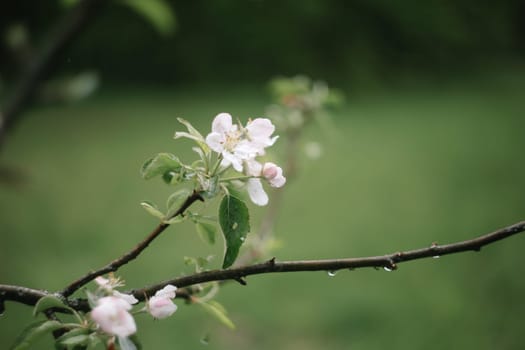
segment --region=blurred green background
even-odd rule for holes
[[[284,245],[273,254],[280,260],[352,257],[381,254],[471,238],[524,219],[525,85],[523,3],[511,0],[485,6],[473,1],[392,2],[382,1],[313,1],[169,2],[176,19],[173,35],[160,35],[147,20],[119,4],[111,4],[63,56],[54,77],[64,77],[86,69],[96,70],[102,84],[90,97],[74,102],[40,101],[26,113],[1,150],[0,162],[19,174],[19,185],[0,184],[0,282],[56,291],[89,269],[97,268],[137,244],[157,223],[138,206],[144,198],[162,204],[171,191],[159,181],[143,181],[138,171],[143,161],[157,152],[170,151],[188,160],[190,143],[171,138],[181,127],[175,117],[187,118],[205,134],[217,112],[227,111],[243,120],[261,115],[271,101],[265,84],[272,76],[302,73],[328,81],[346,94],[346,103],[332,115],[332,128],[322,129],[312,124],[301,143],[320,142],[323,157],[311,160],[302,153],[299,177],[284,188],[285,198],[275,232]],[[152,321],[146,316],[138,317],[139,334],[145,349],[189,348],[194,349],[441,349],[446,348],[521,349],[525,340],[523,329],[525,280],[522,253],[525,239],[521,235],[474,252],[401,264],[396,272],[370,269],[340,272],[333,278],[322,272],[250,276],[246,287],[231,283],[222,289],[217,299],[226,306],[238,330],[229,331],[197,306],[186,306],[178,299],[179,311],[166,321]],[[214,254],[213,267],[220,266],[222,244],[211,247],[201,241],[190,224],[169,228],[138,260],[119,270],[130,289],[192,271],[183,264],[183,257]],[[0,11],[2,33],[11,25],[22,22],[37,43],[51,23],[66,11],[58,1],[20,1]],[[0,319],[0,344],[6,348],[32,319],[30,307],[7,302],[5,314]],[[21,61],[5,40],[1,47],[2,98],[8,96]],[[255,227],[264,210],[251,207]],[[50,339],[44,339],[35,349],[51,349]],[[200,206],[212,212],[217,203]],[[284,143],[277,142],[276,159]]]

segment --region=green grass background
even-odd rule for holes
[[[525,219],[525,114],[525,72],[520,71],[472,80],[433,84],[413,84],[398,89],[348,93],[345,105],[334,114],[331,129],[309,128],[303,140],[322,143],[323,156],[315,161],[301,155],[300,176],[284,188],[286,192],[276,231],[284,246],[273,253],[279,259],[313,259],[375,255],[467,239]],[[220,85],[205,87],[103,87],[94,97],[76,104],[40,106],[29,111],[3,149],[3,163],[22,171],[25,181],[21,187],[0,186],[0,282],[56,291],[88,270],[100,267],[132,247],[156,225],[156,221],[139,207],[140,200],[149,199],[163,205],[171,190],[159,181],[143,181],[138,172],[143,161],[157,152],[172,152],[189,161],[189,142],[171,139],[175,131],[182,129],[175,117],[185,117],[206,134],[216,113],[226,111],[243,120],[262,115],[269,99],[263,86]],[[196,306],[187,306],[178,299],[179,311],[166,321],[152,321],[146,314],[138,317],[139,335],[145,349],[451,349],[521,349],[524,343],[523,322],[525,318],[524,236],[517,236],[482,249],[481,253],[468,253],[401,264],[396,272],[370,269],[340,272],[333,278],[322,272],[250,276],[246,287],[233,283],[223,287],[217,299],[226,306],[238,329],[231,332]],[[214,254],[213,267],[221,266],[222,242],[211,248],[200,240],[189,223],[167,229],[137,260],[119,270],[129,289],[190,272],[182,257]],[[31,308],[9,302],[0,321],[0,348],[7,348],[24,326],[32,322]],[[258,222],[263,210],[252,206],[253,227]],[[50,339],[43,339],[34,349],[51,349]],[[218,203],[198,205],[211,213]],[[200,343],[204,335],[210,336],[209,344]]]

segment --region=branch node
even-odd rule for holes
[[[277,258],[273,257],[272,258],[267,261],[267,262],[271,267],[275,267],[276,259]]]
[[[393,259],[388,259],[387,262],[388,263],[384,265],[383,268],[386,271],[392,271],[397,270],[397,266]]]
[[[233,279],[238,282],[240,284],[244,286],[248,285],[247,284],[247,281],[242,277],[238,277]]]

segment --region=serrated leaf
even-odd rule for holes
[[[163,220],[165,216],[156,206],[156,205],[151,202],[148,201],[144,201],[140,203],[143,208],[149,213],[153,216],[154,216],[162,220]]]
[[[223,263],[223,268],[227,268],[231,266],[237,258],[241,246],[246,238],[246,236],[250,230],[249,219],[249,212],[245,203],[236,197],[230,196],[225,196],[220,203],[219,212],[219,221],[224,237],[225,237],[226,249],[225,255]]]
[[[173,10],[165,0],[121,0],[122,3],[128,6],[140,15],[144,17],[161,35],[168,35],[174,32],[176,20],[175,19],[175,15]]]
[[[187,188],[180,188],[169,196],[166,204],[168,213],[173,214],[179,210],[183,204],[192,193],[193,192],[191,189]]]
[[[248,193],[245,188],[243,188],[239,187],[232,183],[231,183],[227,185],[226,186],[226,190],[228,194],[237,198],[243,201],[248,201],[249,199]]]
[[[207,302],[203,302],[198,304],[202,305],[207,312],[212,315],[223,324],[227,327],[233,330],[235,327],[234,323],[231,321],[227,315],[226,310],[222,305],[215,301],[211,301]]]
[[[82,345],[87,345],[89,342],[89,336],[86,334],[82,334],[74,336],[73,336],[62,341],[61,344],[65,346],[69,349],[71,348],[72,349],[77,346]]]
[[[35,342],[39,338],[44,335],[52,332],[63,327],[63,324],[57,321],[53,320],[46,320],[37,322],[30,325],[23,331],[15,341],[15,344],[11,348],[11,350],[20,350],[29,349],[33,342]]]
[[[177,157],[172,154],[168,153],[159,153],[154,157],[147,160],[143,165],[141,169],[141,174],[143,178],[147,180],[159,175],[164,175],[166,172],[179,170],[181,167],[181,162]]]
[[[101,343],[101,341],[97,333],[93,333],[89,335],[89,336],[87,348],[86,350],[89,350],[96,349],[99,344]]]
[[[216,225],[206,223],[198,222],[196,224],[196,230],[202,240],[209,243],[213,245],[215,243],[216,239],[217,228]]]
[[[69,307],[60,299],[55,296],[49,295],[39,299],[35,306],[33,310],[33,316],[37,316],[39,313],[51,308],[60,308],[69,310],[73,310]]]
[[[170,185],[174,185],[178,183],[181,177],[180,172],[182,170],[179,170],[179,172],[172,171],[168,171],[166,172],[162,175],[162,179],[166,184]]]
[[[88,335],[89,331],[87,328],[79,327],[69,331],[56,339],[56,344],[58,349],[68,348],[69,346],[79,344],[87,345],[90,341],[90,335]]]
[[[187,128],[188,132],[189,133],[182,132],[178,132],[175,134],[175,138],[177,138],[184,137],[189,138],[197,142],[197,143],[204,153],[205,154],[209,154],[210,150],[207,144],[206,143],[204,138],[200,132],[192,126],[192,124],[186,120],[182,118],[177,118],[177,120]]]

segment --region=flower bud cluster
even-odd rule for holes
[[[124,286],[122,282],[110,275],[109,279],[102,277],[98,277],[94,280],[98,285],[97,291],[93,296],[94,307],[91,312],[91,318],[98,326],[102,331],[110,335],[125,338],[134,334],[137,330],[135,320],[131,313],[134,304],[139,302],[132,294],[124,294],[114,289],[117,287]],[[159,319],[165,318],[170,316],[176,311],[177,307],[172,300],[175,296],[176,286],[168,285],[162,289],[157,291],[154,296],[147,300],[146,305],[141,311],[146,311],[151,314],[154,318]]]

